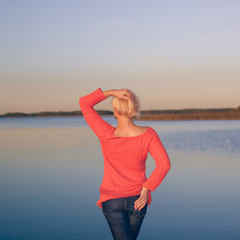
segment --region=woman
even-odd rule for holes
[[[169,158],[160,140],[158,135],[153,128],[149,127],[136,126],[132,119],[139,117],[140,109],[139,102],[136,96],[130,90],[126,89],[102,91],[100,87],[93,92],[80,98],[79,102],[82,113],[86,121],[98,137],[100,141],[104,159],[104,176],[100,188],[100,198],[97,202],[107,220],[114,239],[125,240],[136,239],[147,210],[147,206],[151,204],[151,191],[153,191],[160,185],[170,168],[170,163]],[[93,107],[98,103],[112,96],[112,104],[115,118],[118,120],[118,126],[114,127],[102,119],[98,114]],[[149,151],[156,163],[156,167],[148,179],[145,177],[145,163]]]

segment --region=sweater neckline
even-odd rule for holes
[[[142,136],[147,132],[149,131],[150,127],[148,127],[146,131],[143,133],[139,135],[135,136],[131,136],[127,137],[123,136],[117,136],[114,134],[116,127],[113,127],[113,131],[112,132],[114,137],[119,138],[136,138]]]

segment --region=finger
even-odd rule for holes
[[[129,100],[131,98],[130,95],[127,94],[125,97],[125,99]]]
[[[126,90],[126,96],[129,98],[131,98],[131,91],[127,89]]]
[[[123,99],[129,100],[130,99],[130,95],[126,93],[125,92],[122,96]]]
[[[128,91],[129,96],[132,97],[133,95],[131,91]]]
[[[141,205],[137,207],[139,208],[135,209],[139,211],[146,205],[146,202],[144,202],[140,204]]]
[[[129,93],[127,93],[124,95],[125,99],[130,99],[131,97]]]
[[[141,206],[138,210],[139,211],[144,207],[146,203],[142,205]]]
[[[140,208],[138,207],[142,204],[138,201],[134,206],[135,209]]]
[[[132,99],[133,99],[133,95],[131,91],[129,91],[129,98]]]
[[[138,200],[134,202],[134,207],[138,206],[139,204],[139,200]]]
[[[137,208],[139,210],[143,208],[147,202],[144,202],[134,207],[137,211]]]
[[[140,198],[134,202],[137,204],[142,202],[147,200],[144,198]]]
[[[134,207],[135,209],[140,208],[138,207],[142,205],[142,204],[146,205],[144,204],[148,201],[145,199],[141,199],[137,202],[135,202]]]

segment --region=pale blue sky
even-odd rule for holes
[[[240,0],[198,0],[150,1],[137,0],[129,1],[95,0],[76,1],[46,0],[39,1],[3,0],[0,3],[0,27],[1,31],[0,46],[0,114],[17,111],[24,112],[53,111],[65,110],[66,111],[79,110],[78,100],[80,96],[90,93],[100,87],[104,90],[120,88],[129,88],[140,97],[142,109],[170,109],[193,108],[236,107],[240,105],[240,49],[239,45],[240,37]],[[110,100],[99,104],[95,109],[111,109]]]

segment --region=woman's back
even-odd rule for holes
[[[148,127],[146,126],[135,126],[137,125],[134,126],[130,128],[115,128],[114,135],[118,137],[133,137],[138,136],[142,134],[147,131]]]
[[[153,128],[149,127],[148,126],[146,131],[145,128],[138,128],[138,131],[132,131],[132,136],[115,136],[116,127],[112,127],[106,131],[104,137],[100,138],[101,147],[104,160],[104,174],[101,186],[100,187],[100,198],[96,205],[101,206],[101,202],[114,198],[138,195],[144,183],[154,188],[155,186],[155,180],[148,182],[145,173],[145,164],[149,151],[155,159],[159,161],[161,159],[156,154],[156,144],[158,144],[156,137],[156,133]],[[151,194],[149,190],[149,205],[151,202]],[[156,171],[155,174],[159,178],[161,174]]]

